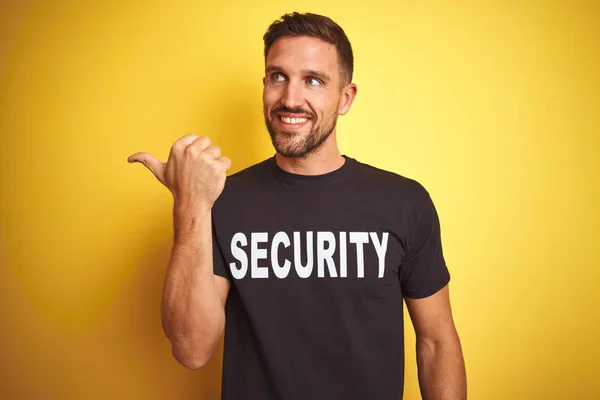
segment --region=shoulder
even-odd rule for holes
[[[231,184],[235,184],[249,180],[251,180],[254,178],[263,176],[270,171],[270,159],[266,159],[246,167],[238,171],[227,176],[226,182],[231,185]]]
[[[354,172],[354,176],[360,185],[364,185],[371,190],[378,188],[392,192],[392,194],[400,195],[405,198],[419,200],[429,197],[429,192],[421,182],[414,178],[389,170],[384,169],[355,159],[351,159],[355,165]]]
[[[271,181],[269,178],[272,174],[269,158],[246,167],[238,171],[227,176],[225,182],[224,188],[221,194],[215,203],[216,207],[236,204],[245,197],[257,192],[263,189],[265,185],[269,185]]]
[[[246,167],[236,172],[231,174],[226,177],[224,192],[227,193],[242,190],[253,187],[256,188],[258,184],[264,184],[269,181],[267,178],[272,177],[272,168],[270,163],[270,159],[266,159]]]
[[[355,166],[354,171],[356,192],[360,192],[365,204],[369,204],[373,207],[390,212],[390,215],[394,215],[401,220],[408,220],[418,224],[418,221],[437,218],[437,211],[429,190],[418,179],[362,162],[354,160]]]

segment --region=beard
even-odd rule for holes
[[[270,116],[265,116],[265,121],[267,129],[270,135],[271,141],[276,151],[283,156],[287,158],[306,158],[320,149],[323,144],[329,137],[335,128],[337,121],[337,114],[319,124],[315,114],[301,109],[286,109],[281,107],[271,111]],[[284,112],[310,116],[309,124],[310,128],[309,133],[303,134],[293,131],[288,131],[277,128],[273,122],[274,118],[280,118],[275,114],[279,112]]]

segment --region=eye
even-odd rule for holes
[[[317,86],[321,85],[321,81],[319,79],[312,77],[307,79],[307,83],[312,86]]]
[[[278,72],[276,72],[271,75],[271,79],[274,81],[279,82],[283,81],[285,79],[284,75]]]

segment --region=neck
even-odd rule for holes
[[[291,173],[303,175],[319,175],[328,173],[336,170],[344,166],[345,160],[339,151],[334,131],[330,136],[317,151],[304,158],[287,158],[278,153],[276,155],[276,160],[279,167],[284,170]]]

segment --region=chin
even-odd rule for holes
[[[301,148],[301,144],[296,141],[285,138],[282,141],[280,137],[272,142],[276,151],[281,155],[288,158],[294,158],[301,157],[305,151]]]
[[[271,141],[277,153],[283,157],[296,159],[305,158],[309,156],[322,146],[323,143],[329,135],[319,138],[315,137],[309,126],[298,129],[291,130],[279,129],[272,124],[267,120],[267,126],[271,139]]]

